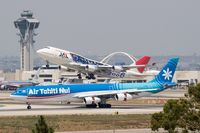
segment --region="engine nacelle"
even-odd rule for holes
[[[93,71],[97,70],[97,66],[93,65],[87,65],[85,68],[86,70],[90,72],[95,72]]]
[[[7,86],[5,85],[1,85],[1,89],[6,89]]]
[[[119,93],[121,94],[117,94],[115,97],[116,100],[121,101],[125,101],[129,100],[133,98],[133,96],[127,93]]]
[[[95,104],[101,102],[101,99],[97,97],[85,97],[84,100],[85,104]]]
[[[123,70],[122,66],[112,66],[112,69],[116,71],[122,71]]]

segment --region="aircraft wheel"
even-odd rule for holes
[[[94,79],[95,80],[96,79],[94,75],[95,74],[90,74],[89,77],[90,75],[90,79]]]
[[[79,73],[77,74],[78,78],[78,79],[82,79],[81,73]]]
[[[104,105],[106,104],[98,104],[99,108],[104,108]]]
[[[31,107],[29,104],[27,107],[28,110],[32,108]]]
[[[111,108],[111,104],[106,104],[106,108]]]
[[[86,108],[96,108],[98,106],[95,104],[88,104],[87,103]]]
[[[86,79],[90,80],[91,79],[90,76],[86,76]]]
[[[93,75],[95,74],[88,74],[86,77],[86,79],[90,80],[91,79],[95,79],[97,78]]]
[[[99,104],[99,108],[111,108],[111,104]]]

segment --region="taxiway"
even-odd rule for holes
[[[61,105],[49,104],[50,105],[46,104],[42,105],[43,104],[34,105],[33,103],[31,111],[26,109],[26,104],[0,104],[0,116],[17,116],[36,115],[62,115],[67,114],[65,115],[80,114],[84,115],[99,114],[113,114],[116,112],[118,112],[120,114],[151,114],[157,112],[162,111],[162,105],[113,105],[112,108],[105,109],[99,108],[85,108],[83,104]]]
[[[184,92],[185,94],[186,90],[182,90],[178,89],[178,90],[169,89],[161,93],[156,94],[151,97],[145,97],[140,100],[140,102],[134,102],[135,104],[131,102],[126,102],[129,104],[125,104],[115,101],[112,107],[112,108],[107,109],[97,108],[85,108],[85,104],[61,104],[57,103],[41,104],[31,104],[32,108],[33,109],[29,110],[26,109],[27,105],[23,103],[19,103],[10,99],[9,96],[10,92],[5,92],[1,93],[0,108],[0,116],[17,116],[36,115],[62,115],[67,114],[65,115],[80,114],[86,115],[97,114],[115,114],[113,113],[117,112],[120,114],[151,114],[153,113],[162,111],[163,107],[163,103],[161,104],[157,104],[155,103],[159,103],[154,100],[150,102],[149,101],[144,103],[143,100],[147,101],[147,99],[158,99],[162,100],[162,98],[169,99],[173,98],[178,99],[176,98],[184,97]]]

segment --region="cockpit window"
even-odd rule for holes
[[[26,92],[26,90],[17,90],[17,93],[20,94],[25,94]]]
[[[18,94],[22,93],[22,90],[18,90],[17,92]]]

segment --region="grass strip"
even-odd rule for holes
[[[140,114],[142,115],[134,114],[130,114],[126,115],[50,115],[44,116],[49,126],[52,126],[55,130],[56,132],[67,131],[77,131],[98,130],[112,130],[113,128],[118,129],[140,128],[149,128],[150,126],[150,121],[151,115],[147,114]],[[29,133],[33,129],[36,122],[37,122],[38,116],[12,116],[10,117],[0,117],[0,133],[5,133],[3,132],[10,133]]]

